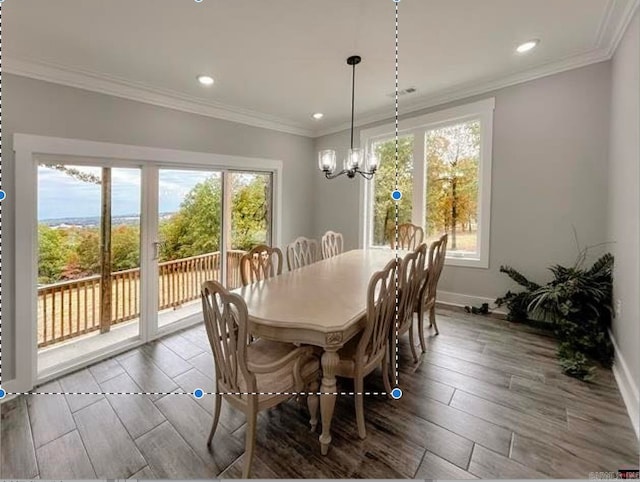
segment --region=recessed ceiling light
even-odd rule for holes
[[[530,51],[536,47],[539,43],[540,42],[537,38],[532,40],[528,41],[521,44],[515,50],[519,53],[525,53]]]
[[[316,113],[315,113],[311,116],[315,119],[318,120],[322,119],[324,115],[323,113],[318,112]]]
[[[205,75],[201,75],[196,78],[199,82],[199,83],[205,86],[210,86],[214,84],[214,80],[211,76]]]

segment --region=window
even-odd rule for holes
[[[391,198],[391,192],[397,187],[402,193],[402,198],[397,204],[398,223],[410,222],[423,227],[428,244],[447,232],[449,237],[447,248],[447,264],[488,268],[492,138],[494,98],[475,103],[413,118],[401,123],[398,147],[398,172],[396,177],[396,148],[393,124],[362,131],[362,144],[377,151],[380,161],[380,168],[374,179],[364,190],[366,216],[362,226],[365,245],[378,247],[389,246],[395,230],[396,204]]]
[[[385,139],[373,143],[372,147],[377,153],[380,164],[378,172],[373,179],[373,233],[372,245],[377,246],[389,246],[394,236],[396,211],[396,204],[389,194],[395,189],[396,177],[395,150],[395,139]],[[400,223],[412,222],[412,191],[413,149],[414,139],[411,135],[399,137],[398,154],[398,189],[405,193],[398,203],[398,218]]]

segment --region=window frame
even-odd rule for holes
[[[451,256],[449,250],[445,261],[446,265],[489,269],[491,198],[491,181],[493,146],[493,117],[495,106],[495,98],[488,98],[479,101],[400,120],[398,131],[399,136],[414,135],[413,160],[413,192],[412,223],[425,228],[427,186],[425,152],[425,139],[428,131],[472,120],[479,120],[481,125],[480,152],[478,179],[478,233],[477,238],[478,248],[476,256]],[[373,235],[373,182],[360,181],[361,218],[359,231],[360,235],[359,243],[362,248],[382,248],[372,245]],[[395,124],[389,123],[360,131],[361,146],[370,149],[375,142],[395,139]]]

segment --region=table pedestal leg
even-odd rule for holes
[[[331,439],[330,429],[336,400],[336,389],[337,391],[335,372],[337,366],[339,362],[339,356],[337,353],[338,347],[333,348],[326,348],[321,360],[323,376],[322,380],[320,401],[321,409],[322,432],[319,438],[322,455],[327,455]]]

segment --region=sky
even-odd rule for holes
[[[38,220],[78,217],[100,217],[101,186],[78,180],[63,172],[44,166],[38,166]],[[121,168],[112,168],[112,216],[140,215],[141,197],[140,193],[141,177],[141,169]],[[160,213],[175,212],[186,194],[197,184],[210,176],[220,174],[206,171],[196,171],[160,170],[159,181],[160,204],[159,209]],[[100,177],[102,171],[100,167],[70,166],[84,173],[89,173]]]

